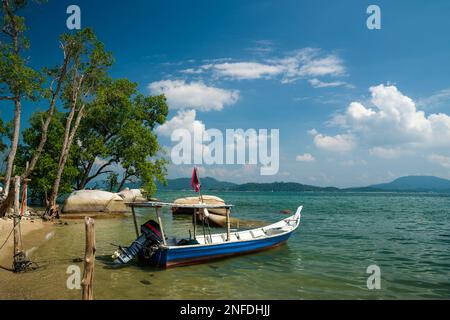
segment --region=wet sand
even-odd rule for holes
[[[33,253],[39,245],[47,240],[46,237],[52,229],[53,223],[43,221],[39,218],[23,218],[20,225],[23,246],[28,256],[32,256]],[[6,218],[4,219],[0,219],[0,246],[5,245],[0,251],[0,272],[7,272],[4,268],[8,269],[12,267],[13,244],[13,234],[11,233],[13,225],[13,219]],[[7,237],[9,241],[6,241]]]

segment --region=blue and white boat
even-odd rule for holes
[[[163,268],[201,263],[217,259],[240,255],[266,250],[279,246],[285,243],[300,224],[302,207],[298,207],[295,214],[271,225],[250,230],[234,231],[230,229],[229,209],[233,206],[229,205],[218,206],[205,204],[183,205],[198,211],[205,211],[209,208],[225,208],[227,212],[227,228],[225,233],[197,235],[196,229],[195,212],[193,217],[194,229],[194,234],[187,239],[183,239],[175,243],[169,243],[164,233],[159,212],[160,208],[164,206],[174,206],[174,204],[158,202],[131,203],[134,218],[134,207],[151,207],[156,208],[158,222],[150,220],[141,226],[141,234],[138,234],[136,220],[135,224],[138,237],[129,247],[121,248],[112,256],[116,264],[125,264],[136,257],[146,262]]]

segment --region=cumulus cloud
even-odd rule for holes
[[[189,132],[191,140],[191,152],[207,153],[211,152],[210,151],[209,147],[203,143],[203,139],[208,139],[209,137],[205,124],[201,121],[196,119],[196,110],[180,110],[177,114],[163,124],[156,128],[156,132],[160,135],[170,137],[171,139],[176,130],[184,136],[184,133],[180,129]],[[186,151],[189,155],[190,152]]]
[[[298,155],[296,158],[296,161],[303,162],[311,162],[315,161],[315,157],[309,153],[306,153],[302,155]]]
[[[424,111],[418,110],[414,101],[410,98],[402,93],[394,86],[381,85],[370,87],[372,107],[366,106],[359,102],[352,102],[348,107],[345,114],[337,115],[333,120],[333,122],[361,137],[369,146],[389,148],[408,147],[428,147],[450,145],[450,117],[442,113],[426,115]]]
[[[192,134],[194,133],[200,136],[205,132],[205,125],[202,121],[196,120],[196,110],[181,110],[174,116],[156,129],[157,133],[164,136],[170,137],[173,131],[177,129],[186,129]]]
[[[313,129],[309,131],[317,148],[330,151],[350,151],[358,146],[365,150],[372,156],[386,160],[395,159],[408,155],[413,155],[420,151],[430,154],[426,159],[445,168],[450,168],[450,158],[429,151],[439,152],[450,147],[450,116],[444,113],[433,113],[427,114],[417,106],[415,101],[398,90],[395,85],[381,85],[370,87],[371,99],[364,103],[356,101],[350,103],[344,112],[334,116],[329,123],[339,128],[344,132],[333,136],[324,135]]]
[[[203,82],[187,82],[183,80],[164,80],[150,83],[148,87],[152,95],[153,94],[164,94],[168,101],[169,107],[177,109],[195,109],[203,111],[218,110],[222,110],[224,106],[235,104],[239,99],[239,91],[235,90],[227,90],[215,87],[205,85]]]
[[[337,152],[347,152],[353,150],[357,145],[355,137],[351,134],[340,134],[333,136],[329,136],[321,134],[316,131],[311,132],[316,134],[314,134],[314,143],[318,148],[326,151]]]

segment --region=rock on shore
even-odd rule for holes
[[[127,188],[118,193],[114,193],[100,190],[80,190],[72,192],[66,200],[65,200],[62,213],[95,213],[99,212],[116,213],[124,213],[129,211],[126,205],[127,202],[145,201],[146,200],[139,189],[129,189]]]

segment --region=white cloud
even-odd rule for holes
[[[333,136],[329,136],[318,133],[316,133],[314,137],[314,141],[315,145],[319,148],[327,151],[338,152],[347,152],[352,150],[357,146],[355,138],[352,134],[340,134]]]
[[[399,158],[401,155],[405,153],[402,149],[398,148],[392,148],[378,147],[374,147],[369,150],[369,154],[383,159],[392,159]]]
[[[352,102],[347,109],[345,113],[335,116],[331,123],[336,124],[349,131],[363,141],[370,147],[382,147],[385,149],[373,149],[372,153],[376,155],[387,154],[393,155],[399,152],[398,148],[421,148],[441,146],[450,146],[450,117],[442,113],[425,115],[424,111],[418,110],[414,101],[410,98],[404,95],[394,86],[386,86],[382,84],[370,88],[371,96],[371,107],[366,106],[358,102]]]
[[[227,90],[215,87],[208,86],[201,82],[192,82],[188,83],[183,80],[163,80],[161,81],[153,82],[148,85],[151,94],[164,94],[168,101],[169,107],[177,109],[197,109],[202,111],[221,110],[226,105],[231,105],[236,103],[239,98],[239,91],[235,90]]]
[[[436,154],[431,154],[428,158],[429,161],[436,163],[445,168],[450,168],[450,157],[440,155]]]
[[[444,106],[444,104],[449,104],[450,102],[450,88],[446,89],[444,89],[436,92],[430,96],[425,98],[419,99],[417,102],[417,106],[429,109],[439,106]]]
[[[341,76],[345,74],[346,70],[342,59],[334,54],[330,54],[324,55],[320,49],[312,48],[305,48],[295,52],[293,55],[273,61],[282,67],[284,71],[282,82],[285,83],[289,83],[297,80],[300,78],[314,78],[322,76]]]
[[[209,152],[209,146],[203,143],[203,139],[208,139],[209,137],[205,124],[201,121],[196,119],[196,110],[180,110],[177,114],[163,124],[156,128],[157,133],[163,136],[171,137],[174,131],[180,129],[185,129],[190,133],[191,137],[192,146],[192,150],[202,150],[199,152]]]
[[[353,87],[345,82],[341,81],[328,82],[324,82],[316,78],[314,78],[307,81],[315,88],[320,88],[335,87],[344,86],[349,87]]]
[[[169,120],[162,124],[161,126],[157,127],[156,132],[164,136],[170,137],[173,131],[177,129],[184,129],[188,130],[191,134],[194,133],[200,136],[205,132],[205,127],[204,123],[196,119],[196,110],[189,110],[185,111],[181,110],[174,116]]]
[[[313,156],[309,153],[306,153],[302,155],[298,155],[296,158],[296,161],[305,162],[311,162],[315,161],[315,157]]]
[[[351,160],[353,159],[342,162],[343,165],[348,166],[363,166],[367,165],[367,161],[363,159],[358,160]]]
[[[307,133],[310,135],[314,136],[318,134],[318,131],[315,129],[310,129],[312,130],[308,130]]]
[[[204,69],[213,69],[215,73],[221,76],[228,77],[234,79],[257,79],[267,77],[269,77],[280,74],[283,71],[280,66],[273,65],[269,65],[255,62],[236,62],[232,63],[226,62],[227,63],[216,64],[212,64],[203,66]]]
[[[316,76],[335,75],[335,76],[344,74],[345,70],[343,63],[341,59],[335,55],[330,55],[323,58],[311,59],[307,61],[304,65],[302,65],[299,71],[299,74],[305,76]]]
[[[305,48],[296,51],[282,58],[268,59],[260,62],[252,61],[244,61],[234,62],[230,61],[224,62],[214,62],[203,65],[196,69],[190,68],[181,72],[192,74],[198,74],[210,71],[216,76],[231,79],[243,80],[258,79],[270,79],[278,76],[282,83],[290,83],[300,79],[309,79],[314,87],[350,86],[343,82],[322,82],[316,77],[329,76],[333,77],[345,75],[346,70],[343,60],[335,54],[324,54],[321,49],[311,48]]]

